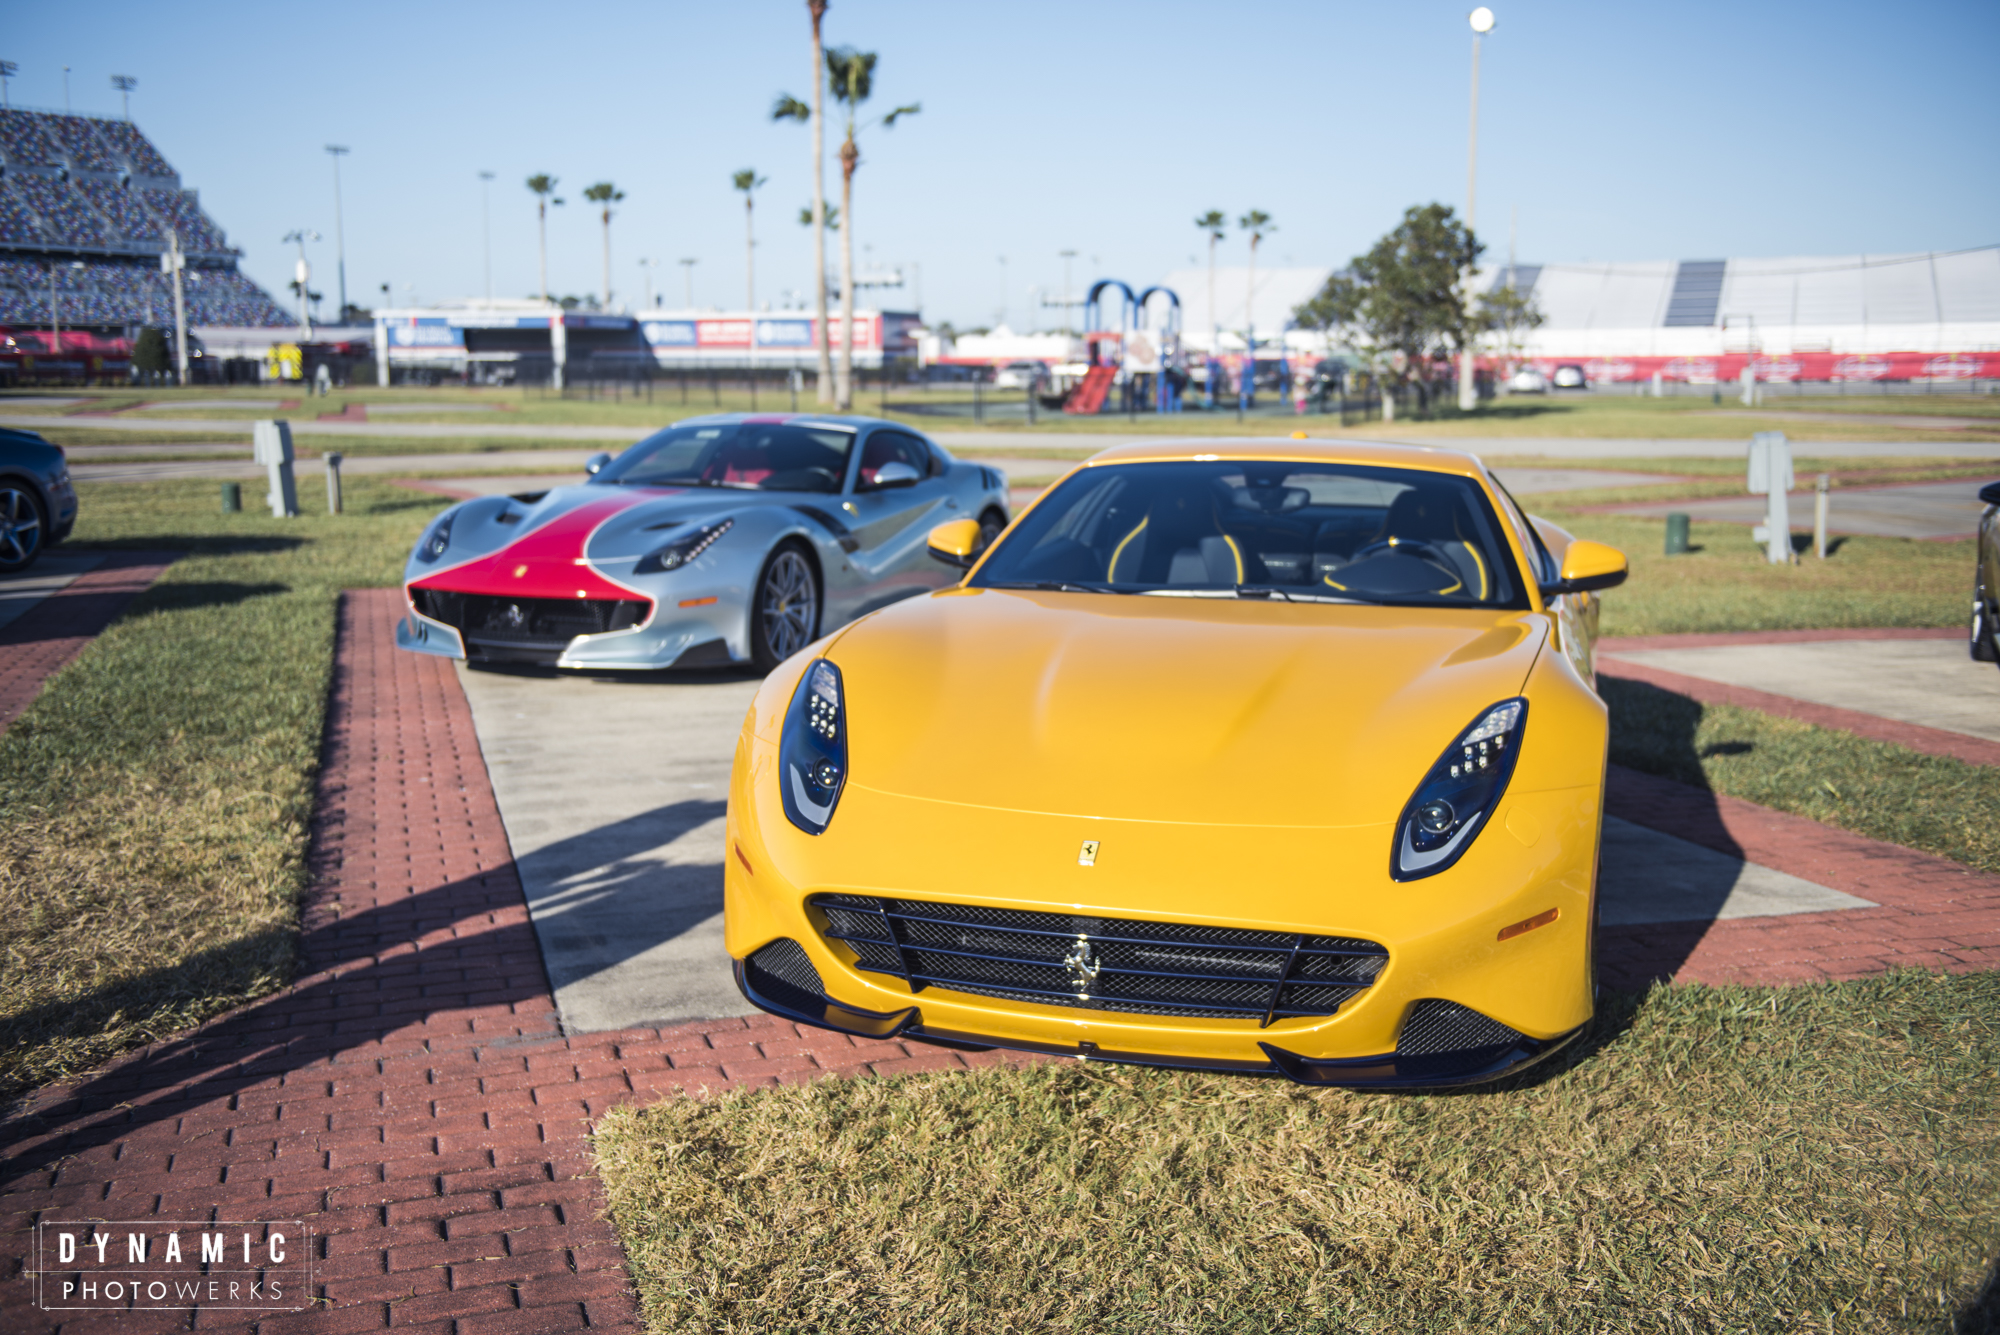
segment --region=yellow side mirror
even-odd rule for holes
[[[965,518],[946,522],[930,530],[927,541],[930,556],[945,564],[960,568],[970,568],[980,555],[981,527],[976,519]]]
[[[1555,583],[1542,586],[1542,594],[1549,596],[1610,588],[1624,582],[1628,574],[1628,560],[1622,552],[1605,544],[1580,539],[1570,543],[1563,557],[1560,579]]]

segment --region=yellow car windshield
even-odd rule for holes
[[[1527,606],[1523,588],[1488,495],[1470,478],[1426,471],[1332,463],[1228,460],[1120,464],[1089,467],[1072,475],[1007,533],[972,582],[981,587],[1058,587],[1101,592],[1195,596],[1244,596],[1425,605],[1471,605],[1519,609]]]

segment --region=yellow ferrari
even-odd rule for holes
[[[1591,660],[1599,590],[1624,580],[1624,555],[1527,516],[1476,457],[1444,449],[1296,441],[1116,447],[1071,470],[982,552],[977,521],[959,518],[930,531],[931,555],[968,570],[962,582],[868,615],[786,661],[763,684],[738,739],[728,809],[727,942],[744,995],[765,1011],[856,1034],[1371,1087],[1438,1087],[1491,1080],[1555,1052],[1592,1014],[1591,937],[1608,734]]]

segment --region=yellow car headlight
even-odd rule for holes
[[[1413,794],[1396,825],[1390,870],[1394,880],[1407,881],[1435,875],[1451,867],[1473,843],[1503,794],[1518,757],[1528,702],[1518,697],[1491,706],[1446,749]]]
[[[810,834],[823,833],[831,820],[847,775],[847,746],[843,683],[839,669],[826,659],[816,659],[804,672],[787,713],[780,739],[780,782],[784,811],[793,824]]]

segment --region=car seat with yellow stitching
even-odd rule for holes
[[[1105,578],[1110,582],[1161,585],[1232,585],[1256,578],[1249,566],[1255,561],[1222,529],[1217,498],[1207,484],[1164,487],[1154,496],[1144,520],[1121,539],[1112,553]]]

